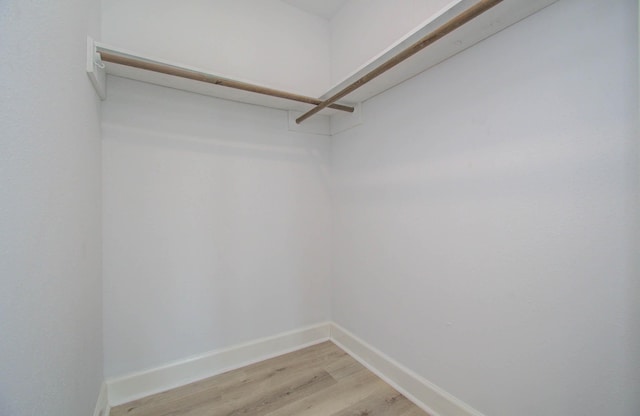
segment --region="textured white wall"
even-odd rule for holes
[[[326,320],[329,316],[330,212],[327,165],[329,144],[328,137],[287,132],[287,112],[241,104],[110,77],[108,99],[103,107],[105,371],[107,376],[119,375]]]
[[[330,25],[331,82],[333,86],[342,81],[356,70],[389,47],[401,38],[452,2],[452,0],[350,0],[331,18]]]
[[[224,75],[294,92],[315,96],[319,96],[329,88],[330,76],[329,22],[323,18],[306,13],[279,0],[111,0],[103,0],[103,41],[133,51],[209,70]]]
[[[335,272],[332,291],[334,321],[485,414],[494,416],[575,415],[637,415],[640,408],[640,316],[637,226],[638,214],[638,66],[637,1],[563,0],[423,74],[365,103],[364,124],[334,137],[332,153],[335,176]]]
[[[0,4],[0,177],[0,414],[9,416],[30,415],[89,415],[93,410],[102,379],[102,338],[100,260],[101,158],[100,153],[99,102],[85,72],[86,36],[99,36],[99,2],[74,0],[38,1],[2,0]]]

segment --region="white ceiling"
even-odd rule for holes
[[[348,0],[283,0],[284,2],[307,12],[321,17],[327,19],[331,19],[335,14]]]

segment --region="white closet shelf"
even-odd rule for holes
[[[362,102],[419,74],[489,37],[550,5],[559,0],[504,0],[418,53],[355,90],[345,98],[350,102]],[[453,2],[438,13],[424,22],[397,42],[362,66],[319,98],[324,100],[334,95],[442,26],[478,3],[478,0],[458,0]]]
[[[104,78],[106,74],[140,81],[229,100],[287,110],[306,111],[321,102],[319,99],[276,89],[190,66],[144,55],[88,39],[89,56],[87,70],[91,79],[102,98],[106,97]],[[328,112],[354,112],[353,106],[338,104]]]
[[[401,55],[417,43],[446,26],[469,10],[488,0],[456,0],[339,83],[319,98],[309,97],[270,88],[197,68],[139,54],[89,39],[87,72],[101,97],[106,98],[105,74],[127,78],[234,101],[299,112],[308,112],[324,101],[334,96],[354,84],[358,86],[335,105],[323,111],[327,115],[353,111],[354,103],[360,103],[428,69],[553,3],[558,0],[503,0],[447,34],[432,43],[425,49],[398,63],[359,86],[360,80]]]

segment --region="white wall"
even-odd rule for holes
[[[363,125],[333,137],[333,165],[335,176],[335,271],[332,290],[333,320],[488,416],[576,415],[637,415],[640,408],[640,320],[638,280],[638,138],[636,129],[638,92],[637,1],[563,0],[421,75],[365,103]]]
[[[0,175],[0,414],[8,416],[29,415],[89,415],[93,410],[102,380],[102,347],[100,235],[100,212],[101,208],[99,102],[85,72],[86,36],[99,36],[99,2],[74,0],[37,2],[14,0],[2,0],[0,6]]]
[[[330,76],[329,22],[323,18],[306,13],[279,0],[182,0],[103,0],[103,41],[133,51],[209,70],[221,74],[276,88],[318,97],[329,88]]]
[[[349,0],[332,18],[330,22],[331,34],[331,82],[333,86],[342,81],[362,66],[378,55],[408,33],[448,5],[453,0]]]
[[[329,138],[287,131],[287,112],[231,102],[116,78],[109,78],[109,99],[103,105],[105,372],[108,377],[122,374],[327,320],[329,316],[330,214],[327,165]]]

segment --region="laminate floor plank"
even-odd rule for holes
[[[307,348],[267,360],[115,407],[111,409],[110,416],[316,416],[424,416],[428,415],[331,342],[327,341]]]
[[[230,416],[238,416],[242,415],[249,416],[258,416],[267,414],[272,411],[280,408],[303,398],[337,383],[325,370],[313,375],[275,390],[266,392],[260,397],[255,398],[252,402],[225,415]]]
[[[372,373],[365,369],[344,378],[334,385],[288,405],[283,407],[276,411],[269,413],[264,416],[287,416],[291,415],[302,416],[322,416],[331,415],[358,402],[386,384]]]
[[[345,352],[345,355],[329,363],[325,366],[325,370],[330,374],[337,380],[344,378],[363,370],[368,371],[364,366],[347,354]]]
[[[385,384],[365,398],[358,402],[332,415],[333,416],[399,416],[416,406],[398,392],[388,385]]]
[[[163,409],[177,407],[192,407],[200,403],[209,403],[213,400],[230,403],[234,402],[239,397],[243,397],[263,390],[270,385],[278,385],[294,377],[299,373],[309,369],[321,368],[327,363],[334,362],[347,355],[344,351],[335,348],[334,344],[327,342],[254,364],[216,376],[202,380],[174,389],[143,398],[112,409],[110,416],[164,416]]]
[[[427,413],[420,408],[416,406],[414,406],[401,415],[399,416],[423,416],[427,414]]]

